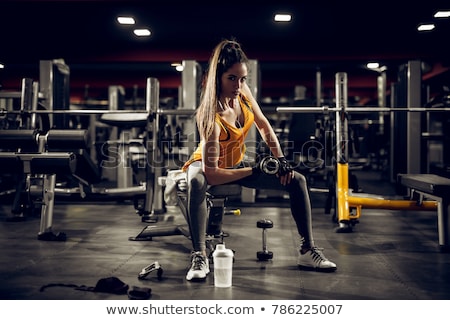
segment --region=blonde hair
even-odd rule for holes
[[[205,139],[211,135],[215,124],[215,115],[218,109],[218,103],[220,95],[221,78],[224,72],[225,72],[236,63],[248,63],[248,58],[241,48],[240,44],[234,40],[222,40],[214,49],[211,56],[200,100],[200,104],[196,114],[196,120],[200,136]]]

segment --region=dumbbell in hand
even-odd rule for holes
[[[259,261],[265,261],[269,260],[273,258],[273,252],[267,250],[267,229],[271,228],[273,227],[273,223],[271,220],[267,219],[262,219],[257,221],[257,228],[263,229],[262,230],[262,251],[258,251],[257,253],[257,257]]]
[[[289,173],[293,170],[291,166],[287,160],[283,157],[278,158],[271,156],[266,156],[260,161],[254,169],[254,171],[261,172],[270,175],[278,175],[283,176]]]
[[[272,156],[265,156],[259,163],[259,169],[264,173],[270,175],[274,175],[278,173],[280,168],[280,161],[276,158]]]

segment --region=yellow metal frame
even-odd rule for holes
[[[348,180],[348,163],[337,163],[337,182],[336,194],[338,223],[347,223],[353,220],[360,219],[362,208],[377,209],[396,210],[435,211],[438,209],[438,202],[433,200],[429,201],[403,200],[386,199],[377,197],[361,196],[350,195]],[[355,209],[355,214],[350,214],[351,209]]]
[[[357,196],[354,194],[350,195],[349,186],[349,175],[347,143],[348,139],[347,106],[348,101],[347,90],[347,73],[336,73],[335,81],[337,110],[336,108],[336,157],[337,161],[336,176],[336,204],[337,218],[341,228],[349,225],[356,220],[360,218],[362,209],[365,208],[395,210],[414,210],[418,211],[423,210],[438,210],[438,202],[433,200],[429,201],[401,200],[385,199],[379,196]],[[350,214],[351,209],[355,209],[355,213]]]

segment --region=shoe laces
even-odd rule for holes
[[[198,252],[194,252],[193,254],[192,252],[191,262],[192,260],[192,266],[191,268],[195,270],[200,270],[206,266],[206,263],[205,258],[202,254]]]
[[[328,261],[328,259],[326,259],[322,252],[322,250],[316,247],[311,247],[313,248],[310,248],[311,255],[314,262],[318,264],[319,263],[323,261]]]

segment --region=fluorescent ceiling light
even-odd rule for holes
[[[379,68],[380,64],[379,66],[379,63],[375,62],[370,62],[366,64],[367,68],[371,69],[375,69]]]
[[[120,16],[116,18],[118,19],[117,20],[120,24],[133,25],[135,24],[135,21],[133,17],[130,17]]]
[[[151,34],[150,30],[146,29],[135,29],[134,32],[135,35],[140,36],[150,36]]]
[[[368,69],[379,72],[383,72],[387,70],[387,68],[386,66],[382,66],[377,62],[370,62],[366,64],[367,69]]]
[[[184,70],[184,66],[180,63],[172,63],[171,66],[175,68],[178,72],[182,72]]]
[[[4,65],[0,63],[0,69],[3,69],[4,67]]]
[[[449,18],[450,16],[450,11],[439,11],[434,14],[434,18]]]
[[[276,14],[274,18],[274,21],[281,22],[287,22],[291,21],[291,15],[289,14]]]
[[[420,31],[429,31],[434,29],[435,27],[435,25],[433,24],[422,24],[418,26],[417,30]]]

